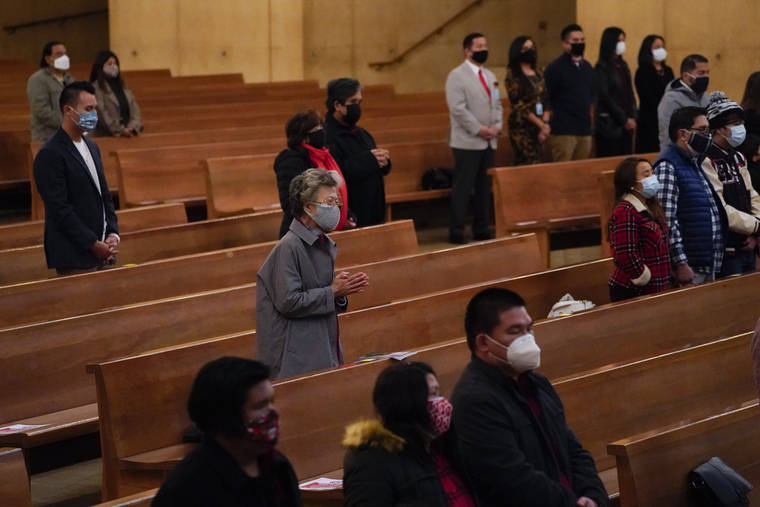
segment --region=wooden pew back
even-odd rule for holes
[[[270,153],[263,155],[246,155],[234,157],[222,157],[203,159],[206,175],[206,191],[207,213],[210,218],[214,218],[265,209],[279,209],[279,197],[273,165],[274,158]]]
[[[601,256],[606,256],[611,255],[608,234],[608,224],[613,210],[616,204],[614,197],[614,171],[603,171],[597,175],[597,182],[599,194],[599,210],[601,230]]]
[[[687,478],[689,471],[716,455],[756,486],[748,495],[752,506],[760,502],[760,489],[756,485],[760,482],[760,469],[757,458],[760,452],[760,407],[755,401],[742,407],[687,424],[650,432],[616,441],[608,446],[609,453],[617,457],[621,507],[664,505],[675,507],[686,507],[694,504],[689,495]]]
[[[30,507],[32,504],[29,480],[24,455],[21,449],[15,448],[0,448],[0,497],[4,506],[11,507]]]
[[[719,412],[730,406],[736,406],[756,395],[752,377],[752,361],[748,353],[752,332],[743,334],[664,354],[623,366],[604,369],[557,382],[555,386],[563,402],[568,422],[585,448],[593,454],[598,469],[605,470],[615,467],[614,457],[607,455],[607,444],[618,439],[688,420],[697,420]]]
[[[118,219],[120,233],[136,231],[151,228],[182,224],[187,222],[185,207],[178,203],[173,203],[116,211]],[[44,221],[27,221],[0,226],[0,250],[43,244],[44,228]]]
[[[493,188],[497,235],[503,235],[512,230],[535,227],[558,227],[580,223],[598,223],[599,199],[597,176],[601,171],[614,169],[626,156],[604,158],[511,167],[499,167],[490,171],[493,177]],[[653,161],[657,154],[647,154],[642,156]]]
[[[148,229],[122,234],[117,259],[119,265],[136,264],[158,259],[174,257],[238,246],[275,240],[278,236],[282,214],[280,210],[259,213]],[[37,246],[11,249],[0,251],[0,285],[5,285],[43,279],[52,276],[53,272],[47,269],[43,246]]]
[[[149,262],[138,265],[67,277],[56,278],[0,287],[0,306],[5,310],[0,317],[0,328],[74,316],[154,299],[166,298],[227,287],[255,281],[257,271],[276,242],[272,241]],[[375,226],[331,233],[339,248],[337,260],[338,265],[352,265],[376,261],[396,256],[412,255],[418,251],[415,229],[412,220],[404,220]]]

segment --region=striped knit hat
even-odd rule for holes
[[[715,129],[720,128],[726,125],[731,117],[735,115],[744,120],[743,109],[738,104],[727,97],[723,91],[715,91],[710,94],[710,99],[707,108],[707,117],[711,129]]]

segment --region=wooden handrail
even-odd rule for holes
[[[108,14],[108,9],[100,9],[98,10],[87,11],[75,14],[37,20],[35,21],[12,25],[3,26],[3,30],[10,34],[14,34],[16,30],[46,24],[58,22],[63,22],[69,20],[95,15],[104,14]]]
[[[376,70],[388,65],[392,65],[401,61],[409,54],[434,36],[441,33],[446,27],[452,23],[470,9],[483,2],[483,0],[473,0],[458,11],[433,30],[419,40],[390,60],[377,62],[370,62],[369,66],[376,69]]]

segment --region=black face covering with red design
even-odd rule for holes
[[[275,446],[279,438],[280,432],[279,415],[275,410],[271,410],[265,417],[250,422],[245,425],[248,439],[273,447]]]

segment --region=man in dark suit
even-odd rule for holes
[[[62,116],[62,127],[42,146],[34,161],[34,179],[45,206],[45,250],[48,267],[55,269],[60,276],[97,270],[114,263],[119,241],[117,219],[112,198],[105,177],[99,149],[95,143],[82,134],[95,128],[97,121],[95,90],[89,82],[77,81],[66,86],[61,93],[59,103]]]

